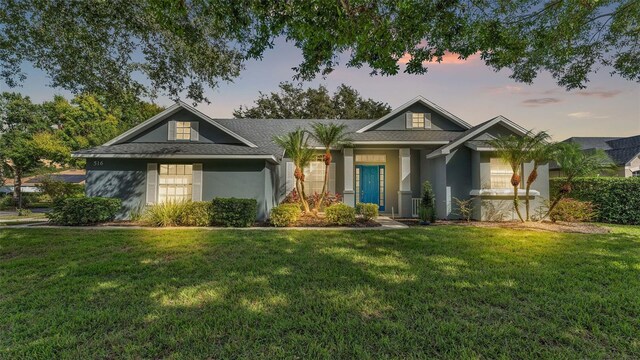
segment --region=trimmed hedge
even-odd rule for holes
[[[338,225],[350,225],[356,222],[355,214],[356,215],[354,208],[343,203],[339,203],[329,207],[325,210],[325,214],[328,221],[330,223]]]
[[[640,224],[640,177],[632,177],[628,178],[616,177],[587,177],[583,178],[578,178],[573,181],[572,190],[567,197],[583,201],[591,202],[595,208],[597,215],[595,220],[599,222],[622,224],[636,225]],[[550,179],[551,193],[555,195],[564,182],[565,178],[554,178]]]
[[[92,197],[80,197],[55,200],[51,212],[46,214],[52,223],[71,226],[82,225],[90,225],[112,221],[121,208],[121,200],[114,198]]]
[[[379,208],[378,204],[372,203],[357,203],[355,209],[357,214],[362,216],[363,219],[369,221],[377,218],[379,214]]]
[[[257,202],[255,199],[233,198],[215,198],[212,200],[211,215],[213,224],[228,227],[249,227],[255,222],[257,215]]]
[[[283,227],[292,226],[298,219],[302,212],[299,204],[288,203],[284,203],[277,206],[271,209],[270,214],[270,222],[273,226],[278,227]]]

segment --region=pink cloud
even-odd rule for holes
[[[470,56],[466,59],[460,59],[460,55],[455,53],[450,52],[446,52],[442,57],[442,61],[438,63],[435,59],[431,62],[426,62],[428,61],[422,62],[426,65],[435,64],[450,65],[469,64],[476,61],[481,58],[479,54],[474,54]],[[405,53],[397,62],[401,64],[405,64],[409,62],[411,58],[411,54]]]

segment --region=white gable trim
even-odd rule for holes
[[[449,154],[451,150],[459,146],[469,140],[475,137],[497,124],[500,123],[508,128],[520,136],[528,136],[527,130],[501,115],[495,117],[473,131],[457,139],[451,143],[434,151],[426,156],[428,159],[437,157],[443,155]]]
[[[383,122],[398,115],[407,108],[416,103],[420,103],[432,109],[449,120],[459,125],[465,129],[470,129],[471,125],[454,115],[449,112],[440,106],[432,102],[421,96],[418,96],[405,103],[388,114],[377,120],[356,131],[356,133],[362,133]]]
[[[122,142],[127,140],[174,114],[180,110],[184,109],[192,113],[219,129],[250,147],[256,148],[256,145],[232,131],[218,123],[203,113],[181,101],[179,101],[165,110],[109,141],[102,145],[107,146]]]

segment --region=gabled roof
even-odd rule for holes
[[[590,149],[594,149],[594,148],[606,150],[611,149],[611,147],[608,143],[608,141],[619,139],[616,137],[570,137],[562,142],[568,142],[578,144],[582,150]]]
[[[627,163],[640,155],[640,135],[628,137],[572,137],[562,141],[578,144],[582,150],[589,150],[600,149],[604,150],[611,159],[618,165],[624,166]]]
[[[224,132],[250,147],[257,147],[257,146],[243,137],[228,129],[215,121],[203,113],[181,101],[178,102],[160,113],[134,127],[106,143],[102,146],[110,146],[127,140],[158,123],[164,120],[170,116],[183,109],[188,111]]]
[[[427,155],[427,158],[432,158],[448,154],[454,149],[477,136],[497,124],[501,124],[508,128],[517,134],[523,136],[527,135],[528,131],[512,121],[501,115],[479,124],[463,132],[454,140],[450,143],[439,148]]]
[[[457,124],[465,129],[471,128],[471,125],[454,115],[449,112],[440,106],[432,102],[421,96],[418,96],[397,108],[393,110],[393,111],[377,120],[374,121],[361,128],[356,131],[358,133],[362,133],[389,119],[394,117],[406,110],[409,107],[417,103],[420,103],[432,109],[444,117],[453,122]]]

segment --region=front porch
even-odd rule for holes
[[[399,217],[417,217],[419,202],[419,189],[421,184],[419,150],[408,148],[344,148],[343,153],[343,163],[344,179],[343,202],[354,207],[358,202],[379,204],[380,213]]]

